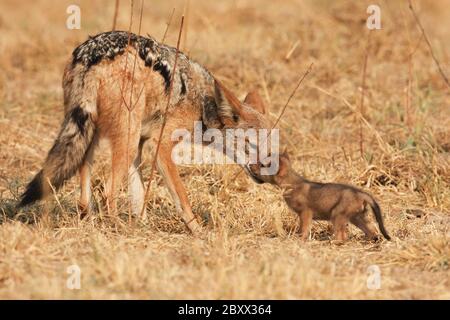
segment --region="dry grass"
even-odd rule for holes
[[[208,68],[241,96],[251,87],[259,87],[275,116],[280,111],[300,74],[314,61],[314,69],[291,103],[279,125],[283,132],[283,143],[287,145],[299,171],[316,180],[348,182],[368,189],[381,201],[387,227],[395,241],[375,244],[365,242],[359,230],[351,229],[351,239],[342,246],[330,241],[330,231],[326,223],[314,223],[312,241],[300,244],[297,229],[298,220],[287,209],[278,190],[270,186],[255,185],[243,173],[234,181],[238,166],[194,166],[181,169],[194,211],[211,231],[205,239],[195,239],[189,235],[175,213],[174,207],[159,176],[153,180],[149,202],[150,220],[147,225],[127,222],[127,206],[124,201],[122,220],[113,222],[101,213],[79,222],[76,206],[78,180],[74,178],[57,195],[58,201],[49,201],[49,219],[42,219],[43,205],[28,208],[16,216],[13,208],[19,193],[40,166],[56,135],[62,116],[61,80],[63,67],[73,48],[88,36],[111,28],[115,1],[81,1],[82,29],[74,32],[65,28],[66,7],[74,1],[22,1],[2,0],[0,9],[0,298],[381,298],[393,299],[406,298],[450,299],[450,177],[449,162],[450,140],[450,94],[431,57],[418,29],[405,1],[381,1],[383,30],[373,31],[367,67],[364,107],[364,157],[360,156],[358,107],[367,33],[364,22],[369,1],[285,1],[282,5],[269,1],[190,1],[185,51]],[[442,68],[449,74],[450,11],[446,0],[414,3]],[[178,8],[166,40],[173,46],[176,42],[176,27],[183,9],[182,2],[146,0],[142,32],[162,38],[172,7]],[[103,181],[108,172],[108,151],[104,147],[95,169],[95,198],[101,202]],[[66,267],[78,264],[82,272],[81,290],[66,289]],[[368,265],[380,266],[382,285],[381,290],[369,290],[366,285]],[[122,1],[116,28],[127,29],[130,14],[127,1]],[[409,73],[409,53],[417,47],[412,59],[412,69]],[[148,176],[151,159],[147,158],[144,172]]]

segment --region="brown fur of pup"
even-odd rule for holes
[[[270,183],[279,187],[285,190],[283,194],[285,200],[287,204],[292,210],[298,214],[301,220],[301,226],[302,240],[307,240],[309,236],[312,222],[313,219],[318,220],[329,220],[332,222],[336,239],[343,241],[347,239],[347,224],[350,222],[363,231],[370,240],[378,240],[376,229],[374,225],[369,220],[367,215],[368,207],[371,207],[382,234],[387,240],[391,239],[384,226],[382,215],[379,205],[371,195],[353,186],[334,183],[322,183],[310,181],[302,177],[291,168],[289,156],[285,153],[279,157],[279,169],[277,175],[260,175],[260,169],[263,164],[255,165],[250,165],[247,169],[253,179],[258,183]]]

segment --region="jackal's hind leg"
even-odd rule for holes
[[[108,214],[113,215],[117,215],[117,196],[124,180],[127,176],[127,173],[132,173],[133,178],[135,176],[136,170],[131,170],[135,161],[138,149],[139,131],[131,133],[129,138],[126,137],[115,141],[111,141],[111,151],[112,159],[111,174],[106,186],[107,194],[107,206]]]
[[[136,216],[141,218],[146,221],[147,218],[147,214],[144,201],[145,193],[144,186],[142,180],[141,168],[142,162],[142,151],[145,140],[141,138],[138,149],[137,155],[132,165],[129,170],[128,187],[128,192],[132,208],[132,213]]]
[[[91,175],[91,167],[93,162],[95,147],[96,149],[98,137],[94,137],[94,138],[86,154],[84,162],[79,170],[80,178],[80,186],[81,190],[80,195],[79,206],[81,213],[81,218],[90,213],[91,209],[91,200],[90,202],[91,194],[91,185],[90,181]]]

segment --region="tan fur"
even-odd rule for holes
[[[286,153],[280,156],[279,169],[277,175],[260,175],[260,165],[250,165],[249,168],[251,174],[255,180],[261,183],[265,182],[273,184],[284,189],[283,195],[287,204],[292,210],[298,214],[301,220],[301,231],[303,240],[307,240],[309,236],[313,219],[318,220],[328,220],[332,222],[336,239],[342,241],[347,239],[347,224],[350,222],[362,230],[369,239],[377,239],[376,229],[372,223],[368,220],[367,213],[368,205],[372,208],[381,231],[388,241],[390,238],[384,227],[380,211],[377,203],[370,195],[352,186],[342,184],[328,183],[320,183],[309,181],[300,176],[291,168],[289,159]]]

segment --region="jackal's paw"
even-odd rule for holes
[[[184,220],[184,222],[186,226],[192,235],[196,237],[199,236],[202,232],[202,228],[198,222],[195,218],[193,218],[189,221]]]
[[[207,231],[199,225],[197,227],[193,228],[189,228],[190,233],[191,231],[192,236],[198,238],[202,239],[207,235]]]
[[[79,202],[78,204],[78,208],[80,215],[80,219],[84,219],[85,217],[89,215],[92,210],[90,209],[92,209],[90,204],[87,204]]]
[[[302,233],[300,236],[300,241],[303,242],[307,242],[309,240],[310,236],[310,234],[308,233]]]

